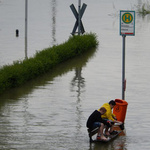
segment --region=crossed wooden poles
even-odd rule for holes
[[[83,20],[81,20],[87,6],[86,4],[83,4],[81,9],[79,11],[81,12],[77,12],[77,11],[74,5],[72,5],[74,4],[70,5],[70,7],[76,19],[76,21],[73,29],[71,34],[74,35],[76,33],[78,33],[80,35],[81,32],[83,34],[85,32],[84,27],[82,21]],[[76,32],[77,28],[79,29],[78,32]]]

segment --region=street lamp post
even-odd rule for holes
[[[28,0],[25,0],[25,59],[29,58],[27,56],[27,47],[28,43],[27,39],[28,25]]]

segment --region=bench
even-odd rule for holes
[[[92,136],[98,133],[99,128],[98,127],[92,130],[88,129],[90,128],[87,129],[89,136],[90,143],[94,142],[94,139],[93,141]]]
[[[90,128],[87,129],[89,137],[89,139],[90,143],[95,142],[97,142],[97,140],[93,140],[92,137],[94,135],[98,133],[99,128],[98,127],[92,130],[88,129]],[[108,136],[106,136],[110,138],[109,139],[107,142],[113,139],[119,135],[123,130],[124,129],[124,125],[123,123],[122,127],[123,126],[121,131],[120,128],[120,127],[116,125],[117,126],[113,126],[117,129],[118,133],[117,134]]]

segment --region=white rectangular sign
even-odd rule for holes
[[[135,34],[135,11],[120,11],[120,35],[127,35],[134,36]]]

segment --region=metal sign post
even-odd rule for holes
[[[78,9],[78,13],[74,5],[73,4],[71,5],[70,6],[71,9],[76,19],[76,20],[73,30],[71,34],[73,35],[77,32],[76,31],[78,27],[78,34],[79,36],[82,32],[82,35],[85,31],[83,25],[82,20],[81,20],[85,10],[87,6],[86,4],[83,4],[81,8],[81,0],[79,0]]]
[[[81,0],[79,0],[78,3],[78,34],[79,36],[81,32],[80,28],[81,24],[81,15],[80,10],[81,4]]]
[[[28,27],[27,29],[28,25],[28,0],[26,0],[25,3],[25,59],[29,58],[27,56],[27,31]]]
[[[125,40],[126,36],[134,36],[135,34],[135,11],[120,11],[120,35],[122,35],[123,42],[122,51],[122,100],[125,100],[125,92],[126,86],[125,71]]]
[[[122,100],[125,100],[125,89],[126,85],[125,74],[125,41],[126,35],[123,35],[122,37],[123,41],[122,54]]]

